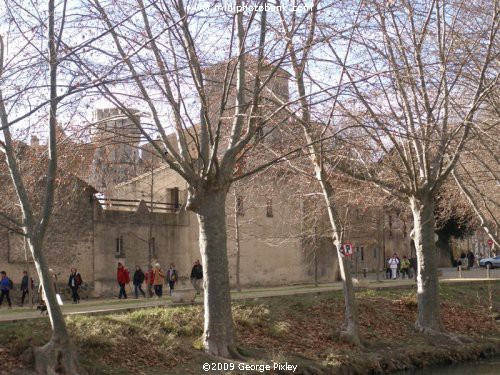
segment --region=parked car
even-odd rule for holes
[[[500,255],[490,258],[484,258],[479,261],[479,265],[482,267],[487,267],[489,263],[490,268],[500,268]]]

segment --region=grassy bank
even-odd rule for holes
[[[459,345],[448,338],[421,336],[413,328],[416,312],[416,291],[412,289],[370,290],[358,292],[364,350],[339,342],[339,332],[343,314],[343,299],[340,292],[268,298],[235,303],[233,309],[238,341],[252,364],[287,363],[300,366],[295,373],[367,373],[371,371],[386,372],[394,370],[471,359],[487,354],[499,347],[498,308],[500,304],[499,281],[488,284],[441,285],[443,324],[449,332],[470,337],[470,343]],[[151,308],[123,314],[66,317],[67,323],[81,354],[81,361],[91,374],[201,374],[203,363],[220,361],[206,356],[201,350],[200,338],[203,325],[201,305],[175,308]],[[47,319],[0,324],[0,359],[3,373],[10,374],[24,366],[18,358],[28,346],[44,344],[51,335]]]

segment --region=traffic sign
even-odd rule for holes
[[[492,239],[488,239],[487,243],[490,248],[494,247],[493,246],[493,242],[494,243]]]
[[[353,248],[351,243],[347,242],[342,245],[342,253],[347,256],[351,256],[353,252]]]

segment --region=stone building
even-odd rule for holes
[[[135,177],[142,172],[141,168],[139,147],[141,138],[141,134],[139,130],[132,120],[126,116],[117,108],[97,109],[94,114],[94,124],[91,142],[95,149],[92,164],[91,172],[89,178],[89,183],[99,191],[106,194],[110,190],[117,184]],[[140,121],[139,115],[137,115],[135,121]]]
[[[113,295],[116,291],[116,264],[120,261],[132,271],[137,264],[146,269],[150,260],[158,261],[165,268],[174,262],[183,282],[187,282],[193,261],[200,258],[198,239],[198,222],[195,214],[185,210],[187,195],[186,183],[176,172],[164,165],[151,147],[140,145],[140,134],[133,122],[140,121],[139,115],[132,122],[117,109],[96,110],[95,118],[96,128],[91,146],[87,147],[86,156],[92,151],[92,162],[84,164],[88,171],[76,174],[86,180],[73,176],[67,178],[73,185],[71,200],[67,196],[67,191],[59,190],[56,199],[57,208],[54,213],[44,246],[50,266],[60,275],[63,284],[71,267],[77,267],[96,295]],[[231,285],[235,285],[238,273],[242,287],[312,282],[316,274],[319,281],[334,281],[337,276],[337,261],[322,197],[311,206],[306,203],[306,199],[294,188],[284,171],[273,174],[263,174],[234,185],[228,196],[227,206],[228,252]],[[346,218],[346,240],[353,245],[354,251],[352,264],[354,271],[371,270],[384,267],[384,258],[396,251],[400,256],[411,254],[409,233],[411,224],[388,212],[382,206],[367,208],[347,202],[342,206],[350,213]],[[5,228],[0,228],[0,258],[5,260],[3,267],[11,274],[20,276],[27,263],[22,238]],[[288,73],[281,69],[270,83],[271,90],[263,105],[263,111],[271,111],[278,103],[288,101]],[[215,70],[207,72],[212,98],[216,97],[220,83],[220,74]],[[235,232],[236,224],[240,234],[240,246],[237,251]],[[268,142],[282,142],[277,131]],[[305,218],[311,215],[313,205],[314,209],[315,224]],[[78,168],[72,163],[66,166],[71,170]],[[230,106],[224,116],[230,117]],[[216,107],[219,103],[215,100],[211,105]],[[193,156],[197,150],[190,150]]]

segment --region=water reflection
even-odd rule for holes
[[[474,362],[470,362],[459,364],[442,367],[434,367],[417,370],[396,373],[396,375],[496,375],[500,374],[500,356],[491,359]]]

